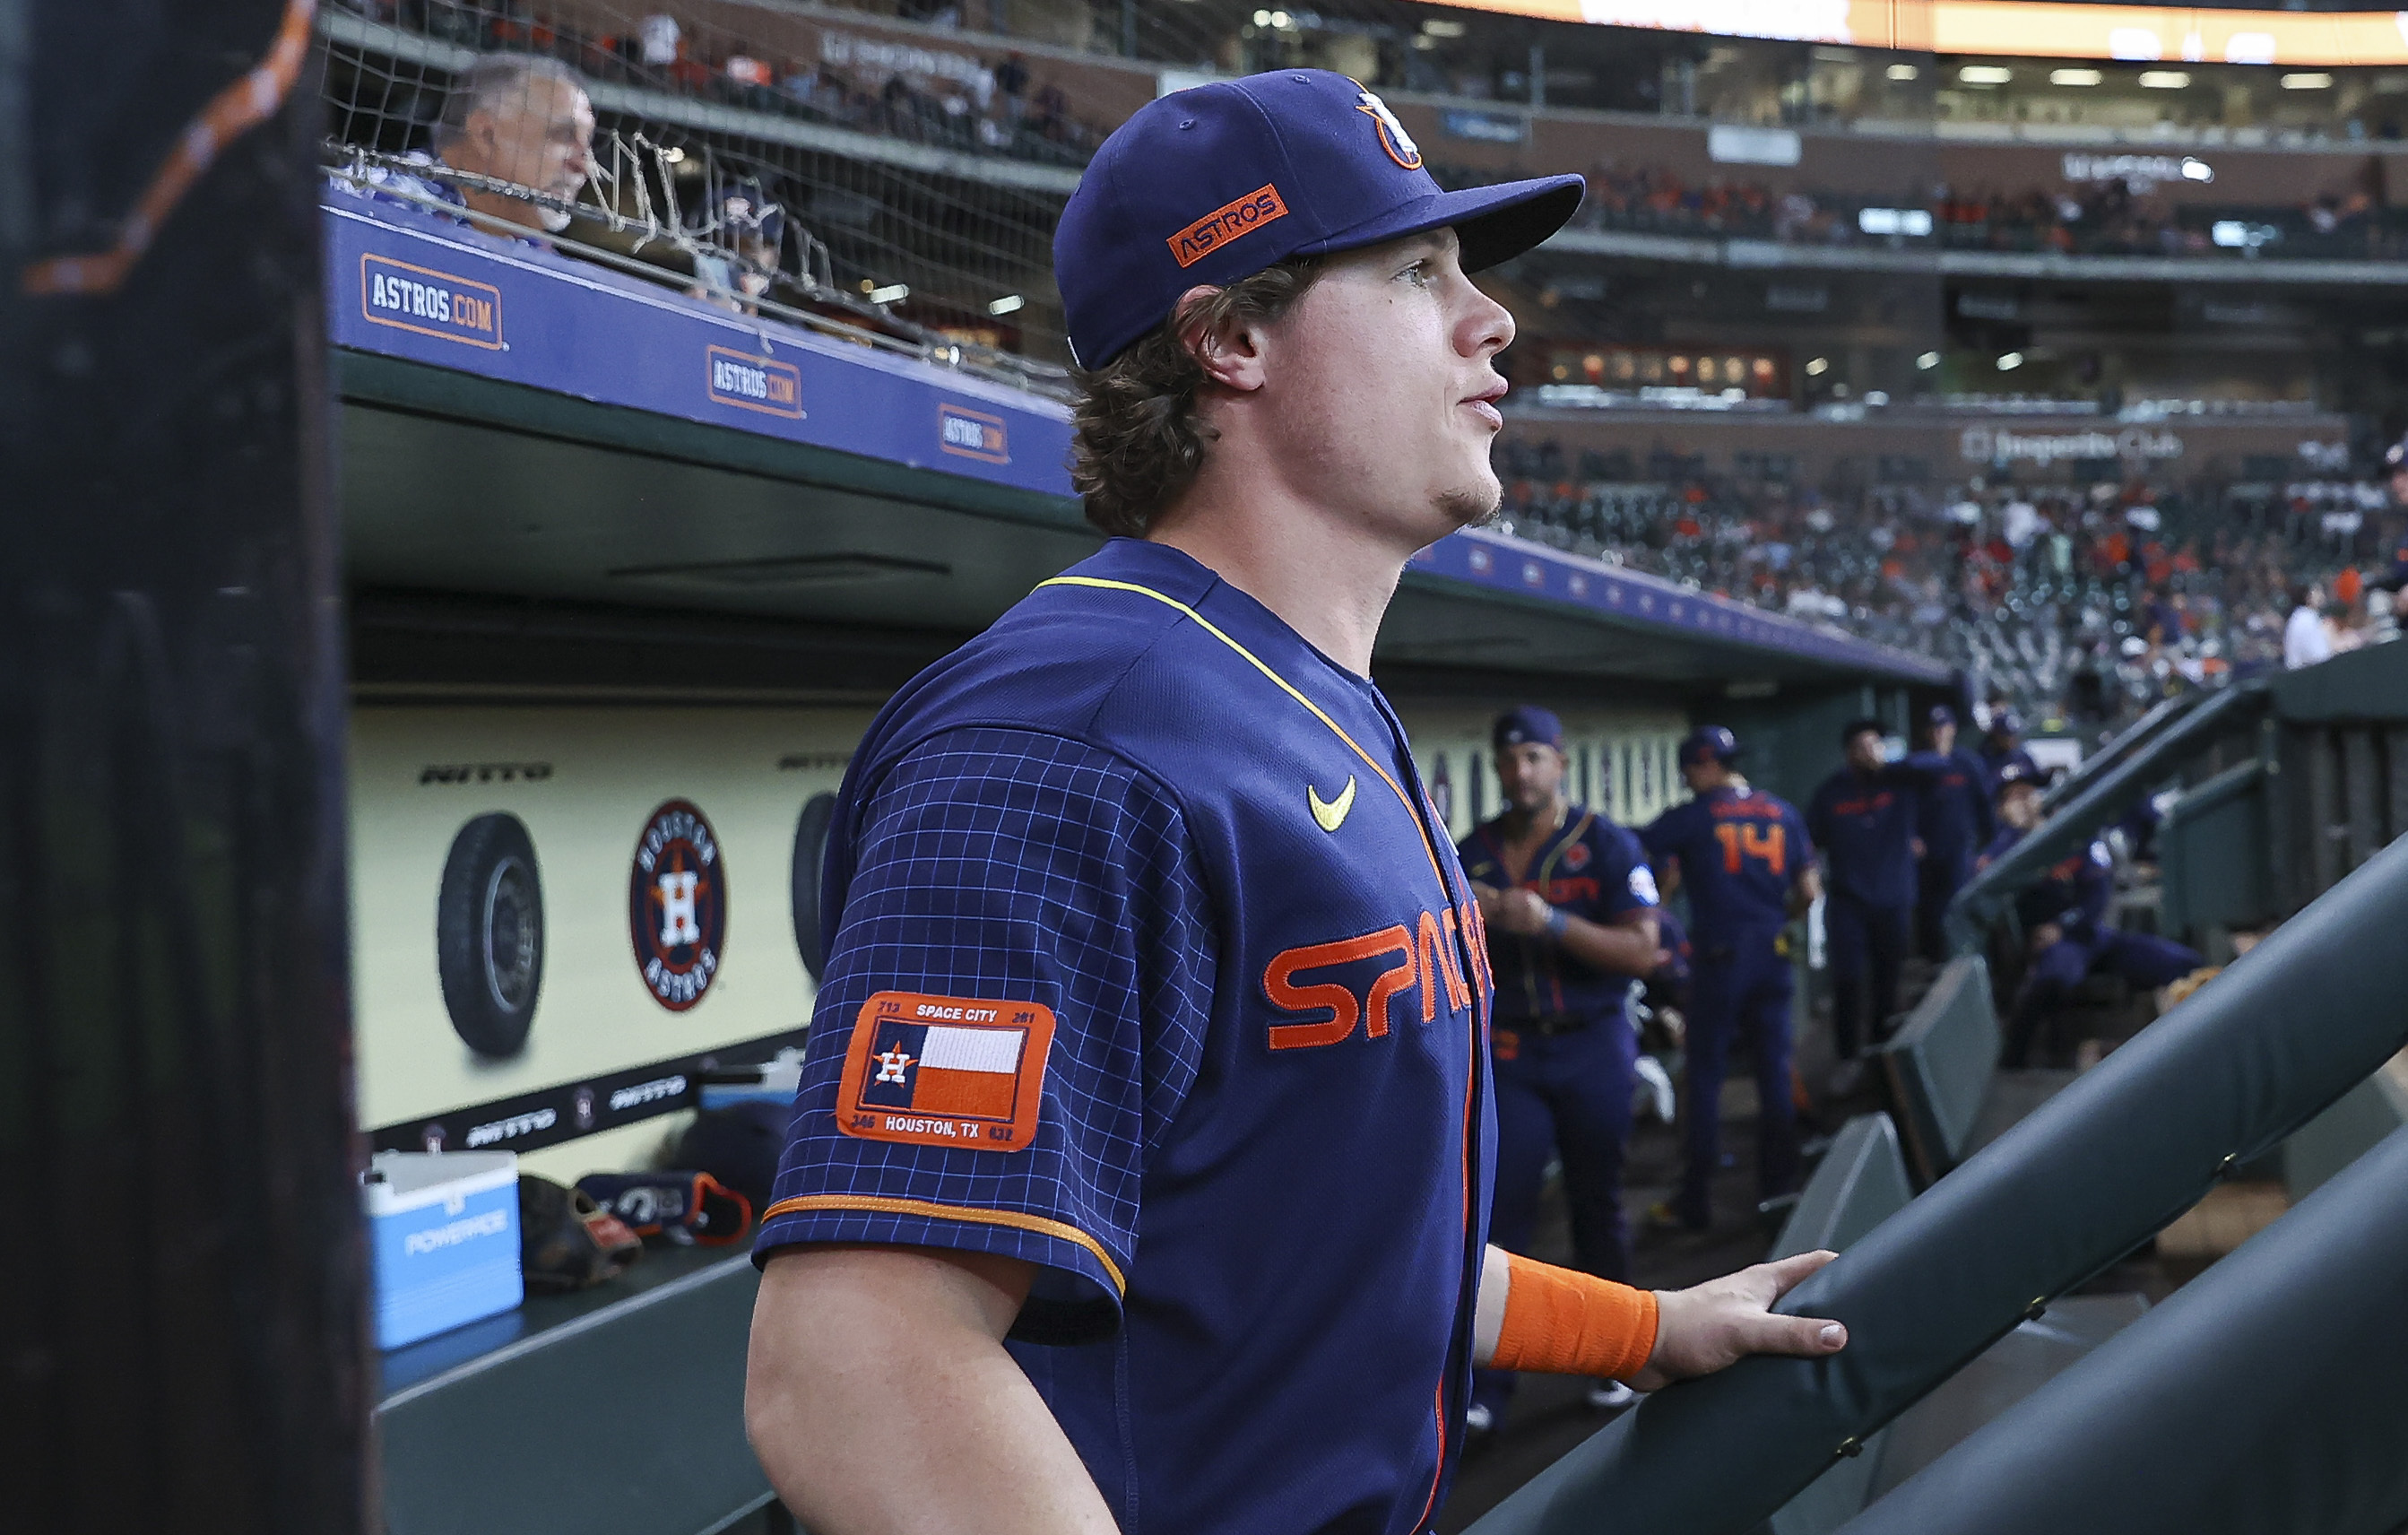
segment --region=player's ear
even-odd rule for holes
[[[1221,290],[1200,284],[1182,294],[1176,308],[1181,342],[1211,382],[1236,393],[1251,393],[1261,388],[1264,381],[1264,354],[1260,332],[1242,319],[1213,313],[1211,302]]]

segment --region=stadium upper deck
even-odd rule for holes
[[[2385,381],[2408,324],[2408,230],[2387,206],[2408,73],[2356,19],[2166,30],[2191,12],[2050,7],[2015,51],[1943,51],[1981,7],[1929,11],[1935,47],[1897,20],[1832,36],[1744,36],[1383,2],[1298,13],[1225,4],[875,6],[606,0],[361,0],[322,17],[335,156],[350,179],[440,173],[408,164],[477,56],[536,53],[567,62],[590,83],[600,123],[595,172],[563,202],[568,246],[748,308],[1044,395],[1067,384],[1049,263],[1050,226],[1094,143],[1143,100],[1209,74],[1297,62],[1344,69],[1388,93],[1435,169],[1451,182],[1575,168],[1592,186],[1581,222],[1495,281],[1514,313],[1512,529],[1526,540],[1897,644],[1948,627],[1942,653],[2046,714],[2086,671],[2109,670],[2132,700],[2249,662],[2282,581],[2240,569],[2335,570],[2387,557],[2391,531],[2361,473],[2407,412]],[[1994,557],[2010,508],[2036,500],[2047,526],[2086,548],[2166,506],[2182,536],[2133,527],[2129,559]],[[2225,613],[2170,655],[2125,656],[2148,612]],[[1794,33],[1802,8],[1694,18]],[[725,216],[731,196],[777,210],[775,237]],[[1724,556],[1731,550],[1799,549],[1781,569]]]

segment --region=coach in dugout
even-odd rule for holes
[[[1529,1251],[1548,1161],[1560,1156],[1576,1268],[1617,1282],[1627,1281],[1632,1250],[1620,1194],[1636,1079],[1637,1040],[1628,1006],[1634,980],[1654,973],[1660,959],[1658,897],[1644,852],[1632,831],[1566,797],[1562,724],[1551,710],[1525,705],[1498,717],[1491,733],[1503,813],[1475,828],[1458,849],[1485,925],[1497,996],[1491,1051],[1498,1136],[1491,1241],[1509,1254]],[[1497,1427],[1509,1403],[1515,1377],[1487,1370],[1478,1375],[1467,1422],[1475,1433]],[[1605,1380],[1590,1389],[1589,1404],[1599,1409],[1627,1405],[1629,1387]]]
[[[596,122],[587,91],[576,72],[554,59],[533,55],[503,53],[479,56],[460,77],[433,131],[433,156],[414,151],[397,166],[371,165],[359,185],[337,176],[337,187],[380,201],[440,212],[446,208],[480,213],[511,225],[556,234],[567,229],[572,218],[566,208],[532,201],[524,195],[442,175],[444,168],[543,193],[564,204],[574,200],[595,170],[591,143]]]
[[[1384,103],[1342,75],[1296,68],[1180,90],[1145,105],[1103,145],[1057,225],[1055,266],[1082,377],[1072,454],[1089,518],[1116,538],[902,689],[871,724],[849,768],[824,859],[826,968],[774,1201],[764,1212],[746,1410],[752,1445],[782,1500],[812,1530],[976,1529],[986,1535],[1416,1534],[1443,1500],[1461,1448],[1473,1369],[1488,1364],[1658,1384],[1764,1351],[1827,1356],[1846,1341],[1840,1324],[1768,1311],[1829,1255],[1809,1254],[1683,1291],[1649,1292],[1501,1253],[1487,1242],[1494,1155],[1487,962],[1480,911],[1391,708],[1369,677],[1373,639],[1408,559],[1499,504],[1491,456],[1512,317],[1466,276],[1545,239],[1578,206],[1572,176],[1442,193]]]

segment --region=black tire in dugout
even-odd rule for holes
[[[529,832],[516,816],[496,812],[472,818],[454,838],[442,874],[437,918],[437,960],[442,994],[454,1031],[475,1052],[492,1057],[511,1057],[523,1050],[540,991],[545,941],[539,869]]]
[[[821,938],[821,879],[825,848],[835,808],[835,795],[822,792],[809,799],[803,807],[796,825],[791,869],[791,904],[795,938],[801,961],[814,984],[820,981],[824,960]]]

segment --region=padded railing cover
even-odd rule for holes
[[[1887,1114],[1876,1112],[1854,1116],[1845,1123],[1802,1192],[1768,1256],[1777,1258],[1820,1249],[1843,1250],[1891,1216],[1912,1198],[1895,1126]]]
[[[2044,869],[2083,848],[2155,782],[2266,706],[2270,696],[2262,683],[2253,681],[2230,685],[2181,715],[2117,765],[2053,808],[2045,821],[1962,887],[1950,905],[1945,921],[1951,953],[1961,954],[1980,952],[1984,933],[2015,894],[2036,881]]]
[[[1907,1127],[1924,1179],[1935,1179],[1959,1163],[1971,1138],[1996,1068],[2001,1040],[1985,960],[1968,954],[1945,964],[1922,1000],[1880,1053],[1910,1122]]]
[[[1888,1114],[1876,1112],[1852,1117],[1843,1126],[1805,1188],[1768,1257],[1776,1258],[1818,1249],[1843,1251],[1904,1206],[1913,1196],[1896,1129]],[[1868,1437],[1864,1455],[1834,1464],[1770,1517],[1770,1535],[1829,1535],[1865,1508],[1878,1468],[1882,1435]]]
[[[2165,1018],[2152,1026],[1792,1292],[1782,1311],[1845,1321],[1851,1344],[1825,1360],[1755,1357],[1716,1375],[1662,1390],[1573,1450],[1473,1527],[1479,1535],[1612,1531],[1621,1535],[1739,1535],[1767,1517],[1832,1461],[1956,1370],[2033,1310],[2116,1261],[2200,1199],[2227,1169],[2259,1155],[2372,1073],[2408,1036],[2408,841],[2379,854]],[[2224,1377],[2226,1397],[2252,1389],[2245,1373]]]
[[[2395,1133],[2290,1213],[1845,1526],[1845,1535],[2054,1535],[2085,1529],[2143,1535],[2388,1535],[2408,1520],[2408,1129]]]
[[[2044,811],[2075,796],[2107,771],[2122,762],[2175,720],[2212,696],[2199,691],[2161,700],[2098,752],[2082,760],[2069,776],[2049,787],[2042,798]]]

